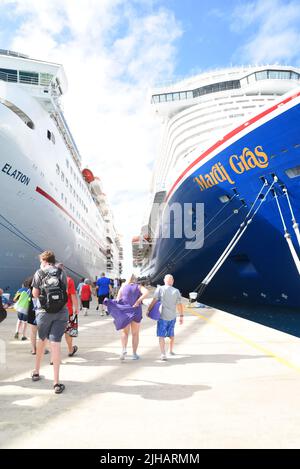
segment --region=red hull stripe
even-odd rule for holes
[[[103,248],[99,243],[98,241],[94,239],[82,225],[70,214],[69,213],[65,208],[50,195],[44,191],[44,190],[37,186],[36,188],[36,192],[37,192],[43,196],[51,202],[62,211],[83,230],[87,233],[90,238],[98,245],[103,253],[105,254],[107,253],[103,252]]]
[[[173,185],[167,195],[165,200],[166,202],[175,188],[188,172],[202,160],[222,145],[227,141],[236,135],[243,130],[274,111],[283,105],[287,103],[300,96],[300,92],[288,97],[279,103],[269,108],[261,113],[250,119],[245,123],[241,125],[227,134],[225,135],[223,139],[218,141],[212,146],[208,149],[189,165],[184,171],[178,178]]]

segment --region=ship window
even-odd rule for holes
[[[19,82],[22,83],[36,85],[38,85],[39,77],[38,73],[23,71],[19,71]]]
[[[0,79],[9,82],[16,82],[18,81],[17,70],[8,69],[0,68]]]
[[[173,100],[179,100],[179,93],[173,93]]]
[[[34,125],[33,121],[19,108],[12,103],[8,101],[1,98],[0,97],[0,102],[17,115],[29,128],[33,130],[35,126]]]
[[[160,102],[165,102],[166,100],[166,95],[164,94],[162,95],[160,95]]]
[[[300,176],[300,166],[295,166],[297,167],[291,168],[289,169],[285,171],[285,172],[289,178],[293,178],[298,177]]]
[[[278,71],[270,70],[269,73],[269,78],[272,79],[289,79],[290,77],[290,72],[288,71]]]
[[[44,86],[48,86],[51,83],[53,76],[52,74],[44,73],[40,73],[40,84]]]
[[[299,74],[295,73],[296,72],[291,72],[291,77],[289,78],[299,80]]]
[[[230,199],[231,198],[227,195],[222,195],[224,196],[220,196],[219,199],[222,203],[227,203]]]
[[[260,72],[256,72],[256,80],[260,80],[267,79],[268,77],[268,71],[262,71]]]

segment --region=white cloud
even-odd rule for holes
[[[155,82],[170,79],[175,66],[176,52],[174,43],[181,33],[179,25],[170,11],[160,8],[154,9],[155,2],[148,0],[66,0],[0,0],[0,6],[10,8],[13,16],[18,18],[20,26],[15,32],[13,42],[8,45],[11,49],[26,53],[32,57],[62,63],[68,76],[69,91],[62,101],[66,116],[85,163],[102,178],[105,191],[112,202],[117,227],[123,233],[127,243],[126,248],[130,250],[129,239],[138,232],[147,205],[151,174],[150,163],[156,157],[158,130],[149,105],[150,99],[149,91]]]
[[[240,59],[245,63],[277,63],[275,62],[289,63],[293,62],[294,65],[299,65],[300,41],[299,25],[300,15],[300,4],[298,0],[258,0],[244,3],[235,9],[233,17],[232,29],[236,32],[244,33],[246,39],[244,43],[234,55]]]

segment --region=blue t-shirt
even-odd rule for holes
[[[98,286],[97,295],[100,296],[109,294],[109,291],[110,279],[105,277],[98,278],[96,285]]]

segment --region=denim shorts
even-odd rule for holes
[[[176,321],[176,317],[175,319],[169,321],[161,319],[160,318],[157,322],[157,336],[160,337],[174,337],[174,329]]]
[[[45,311],[36,311],[36,320],[39,337],[42,340],[48,339],[52,342],[60,342],[64,334],[66,326],[68,322],[69,316],[67,308],[64,307],[62,310],[57,313],[52,314]]]
[[[23,313],[18,312],[18,318],[20,321],[27,322],[28,320],[28,315]]]

